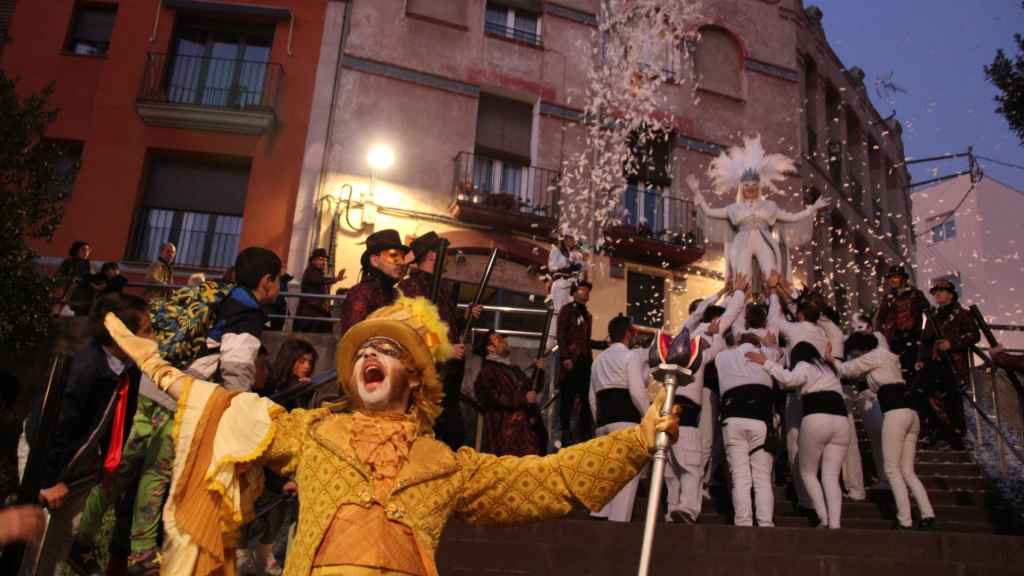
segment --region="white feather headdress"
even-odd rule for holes
[[[735,146],[722,153],[710,163],[709,173],[715,194],[720,195],[737,190],[745,172],[752,171],[758,176],[762,185],[773,191],[778,191],[775,184],[785,179],[787,173],[796,172],[796,167],[792,159],[782,154],[766,154],[759,135],[753,138],[744,137],[744,147]]]

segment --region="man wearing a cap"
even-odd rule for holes
[[[299,522],[284,568],[284,576],[342,576],[389,575],[438,576],[434,556],[446,521],[454,515],[471,523],[510,524],[562,516],[577,502],[598,510],[648,464],[658,430],[677,435],[677,417],[659,415],[664,391],[647,411],[640,423],[545,457],[500,457],[464,448],[454,452],[432,437],[433,422],[440,410],[441,388],[434,366],[450,355],[446,326],[426,298],[402,298],[349,328],[338,344],[337,375],[350,404],[290,412],[255,393],[234,393],[176,370],[160,357],[155,342],[136,337],[112,314],[105,323],[115,340],[149,377],[179,402],[175,422],[174,480],[164,514],[163,573],[176,575],[228,573],[239,528],[252,515],[252,501],[261,489],[263,467],[296,479],[299,493]]]
[[[889,270],[886,276],[888,291],[881,301],[874,322],[875,329],[884,335],[892,352],[900,356],[904,379],[908,382],[913,382],[914,367],[918,354],[918,345],[920,340],[925,311],[930,307],[929,303],[923,292],[909,284],[909,275],[903,265],[894,265]]]
[[[361,258],[362,280],[349,290],[341,307],[340,322],[341,335],[345,334],[353,325],[367,317],[376,310],[393,303],[398,294],[395,286],[405,273],[405,258],[410,249],[402,243],[398,232],[392,228],[372,233],[365,242],[366,248]]]
[[[341,270],[337,279],[327,271],[328,261],[328,252],[323,248],[316,248],[310,256],[308,265],[302,276],[300,292],[311,294],[329,294],[331,286],[336,282],[344,279],[345,271]],[[316,318],[330,318],[332,300],[324,298],[301,298],[297,308],[297,316]],[[293,331],[302,332],[331,332],[332,324],[328,321],[306,320],[294,320]]]
[[[923,384],[929,397],[922,416],[931,425],[924,429],[923,433],[935,439],[945,440],[956,449],[963,449],[964,418],[961,391],[967,387],[969,380],[971,347],[980,341],[980,332],[969,311],[959,305],[956,287],[950,280],[942,279],[934,283],[930,291],[936,303],[936,307],[923,331],[916,369],[921,371],[918,382]],[[950,374],[950,364],[954,373]]]

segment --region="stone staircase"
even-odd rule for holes
[[[1020,529],[968,451],[921,449],[917,454],[917,472],[927,489],[937,517],[933,531],[894,531],[895,507],[890,491],[870,489],[864,502],[843,501],[842,530],[813,529],[806,515],[790,501],[783,486],[776,487],[775,529],[733,527],[727,487],[714,487],[696,526],[659,523],[651,574],[723,575],[876,576],[919,573],[923,576],[1024,574],[1024,538],[1015,535]],[[439,571],[446,576],[491,575],[622,575],[635,573],[641,544],[648,483],[642,480],[632,522],[623,524],[590,520],[585,510],[575,510],[569,518],[515,527],[477,527],[455,522],[446,529],[438,555]],[[874,475],[871,448],[862,429],[859,433],[866,479]]]

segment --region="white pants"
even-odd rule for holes
[[[631,480],[599,511],[590,513],[594,517],[605,518],[611,521],[622,522],[630,522],[638,488],[640,475],[639,474]],[[625,428],[637,425],[631,422],[616,422],[596,428],[595,435],[600,437]]]
[[[702,470],[701,465],[701,441],[699,428],[680,425],[678,441],[673,444],[666,462],[665,473],[665,480],[669,519],[672,512],[681,512],[694,521],[700,516],[702,502],[701,489]]]
[[[840,527],[842,495],[839,479],[841,469],[846,456],[849,440],[849,423],[847,417],[829,414],[815,413],[803,417],[799,434],[799,466],[802,479],[817,515],[822,522],[827,521],[828,527],[835,529]],[[821,479],[819,483],[818,474],[819,466],[821,470]]]
[[[758,526],[767,527],[774,526],[773,521],[774,499],[772,481],[773,455],[762,448],[767,434],[767,427],[764,421],[746,418],[734,417],[725,420],[723,428],[726,455],[731,473],[732,485],[732,499],[734,510],[734,525],[739,526],[753,526],[751,506],[751,486],[754,491]]]
[[[772,246],[765,240],[760,231],[756,230],[745,230],[739,232],[730,244],[728,268],[734,273],[741,273],[750,277],[753,265],[752,260],[756,257],[763,277],[767,278],[772,270],[781,271],[779,264]]]
[[[799,395],[791,392],[788,396],[783,420],[789,468],[796,495],[798,505],[805,508],[813,507],[799,471],[799,434],[802,418],[802,405]]]
[[[856,393],[852,386],[844,386],[844,395],[848,411],[849,431],[849,438],[847,456],[842,467],[842,478],[849,497],[854,500],[864,500],[866,496],[861,455],[853,413],[856,408]]]
[[[882,434],[883,416],[876,395],[869,390],[860,393],[858,400],[859,409],[861,413],[863,425],[871,443],[872,456],[879,483],[888,485],[884,470]]]
[[[914,463],[917,441],[920,431],[920,422],[917,412],[910,408],[901,408],[885,412],[882,431],[884,467],[897,507],[897,518],[901,526],[911,526],[912,522],[910,503],[908,493],[909,488],[923,518],[931,518],[935,515],[926,491],[914,470]]]
[[[711,389],[704,387],[702,391],[702,408],[699,423],[699,428],[701,439],[701,468],[702,472],[701,485],[702,490],[707,487],[716,468],[720,465],[722,458],[722,431],[718,423],[718,414],[719,398]]]
[[[550,288],[550,295],[552,300],[553,308],[556,314],[560,311],[562,307],[572,301],[571,288],[575,280],[568,278],[561,278],[553,281]]]

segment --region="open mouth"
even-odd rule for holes
[[[368,361],[363,365],[362,375],[364,384],[367,389],[371,389],[383,382],[385,375],[383,368],[378,362]]]

